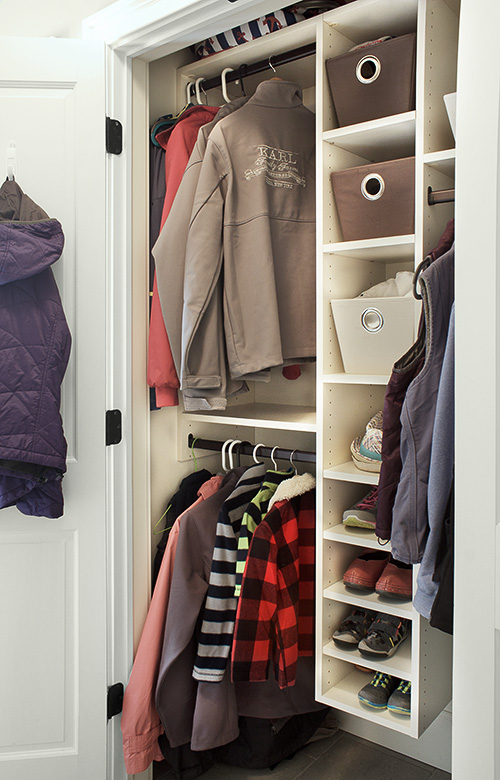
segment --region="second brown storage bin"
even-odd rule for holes
[[[331,173],[332,185],[344,241],[358,240],[388,236],[412,234],[414,230],[415,180],[415,157],[411,157],[361,166]]]
[[[409,111],[415,109],[415,54],[416,34],[411,33],[376,44],[351,51],[326,61],[327,74],[331,93],[337,116],[339,126],[354,124]]]

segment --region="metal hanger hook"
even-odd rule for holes
[[[293,450],[290,455],[290,463],[294,470],[295,475],[297,475],[297,468],[293,462],[293,457],[295,453],[298,450]]]
[[[270,456],[270,458],[273,464],[276,471],[278,470],[278,467],[276,462],[274,458],[274,453],[278,448],[278,446],[275,446],[272,450]]]
[[[237,444],[242,444],[241,440],[233,440],[229,446],[228,451],[229,464],[229,468],[232,469],[234,468],[233,455],[233,447]]]
[[[259,462],[256,456],[258,449],[265,446],[263,443],[260,443],[256,444],[253,450],[252,455],[253,459],[255,463],[259,463]]]
[[[273,56],[274,55],[270,55],[268,59],[268,63],[270,68],[276,73],[277,73],[276,69],[272,63],[271,61]]]

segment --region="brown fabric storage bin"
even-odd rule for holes
[[[346,241],[414,233],[415,179],[415,157],[409,157],[396,160],[371,164],[331,173],[332,185],[344,241]]]
[[[339,126],[354,124],[409,111],[415,109],[415,61],[416,33],[411,33],[381,43],[344,54],[326,61],[327,75]]]

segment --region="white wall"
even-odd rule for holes
[[[77,38],[81,37],[81,27],[83,19],[111,4],[114,0],[59,0],[4,0],[0,0],[0,34],[7,36],[36,37],[68,37]]]

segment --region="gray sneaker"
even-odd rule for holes
[[[394,654],[409,632],[409,620],[407,619],[383,613],[378,613],[376,618],[370,627],[366,637],[359,642],[358,649],[361,655],[369,657],[389,658]]]
[[[377,672],[369,683],[362,688],[358,693],[358,697],[360,701],[369,706],[378,709],[385,709],[388,705],[389,698],[393,695],[398,684],[398,679],[381,672]]]
[[[378,495],[378,487],[373,487],[367,495],[353,506],[343,512],[343,525],[364,528],[374,530],[376,522],[377,503]]]

